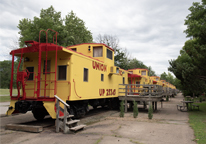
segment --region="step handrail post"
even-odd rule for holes
[[[59,104],[59,99],[57,99],[56,104],[56,131],[58,134],[59,130],[59,126],[60,128],[59,121],[59,109],[60,111]]]
[[[68,132],[66,130],[67,114],[67,108],[69,108],[71,107],[60,98],[56,95],[53,96],[56,98],[56,132],[58,133],[59,132],[60,124],[59,120],[60,102],[63,104],[64,104],[64,114],[63,127],[64,133]]]

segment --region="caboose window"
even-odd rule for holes
[[[125,78],[123,76],[123,84],[125,84]]]
[[[93,57],[102,57],[103,55],[103,50],[102,46],[98,47],[93,47]]]
[[[29,72],[29,76],[28,80],[33,80],[34,71],[34,67],[26,67],[26,68]]]
[[[86,82],[88,82],[88,69],[86,68],[84,68],[84,75],[83,80]]]
[[[78,50],[76,48],[72,48],[70,49],[76,52]]]
[[[140,87],[139,83],[140,85],[140,82],[138,80],[136,83],[137,86],[135,87]]]
[[[104,74],[101,74],[101,81],[104,81]]]
[[[107,49],[107,58],[108,58],[112,60],[113,59],[112,52],[111,50]]]
[[[47,72],[49,72],[50,72],[50,68],[51,62],[50,60],[47,60]],[[46,62],[46,60],[44,60],[44,63],[43,72],[45,75]],[[48,74],[50,73],[46,73]]]
[[[67,66],[58,66],[58,80],[66,80],[66,78]]]
[[[146,71],[142,71],[141,74],[142,75],[146,75]]]

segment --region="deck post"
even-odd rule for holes
[[[127,85],[125,85],[125,112],[127,112]]]
[[[65,104],[64,107],[64,116],[63,125],[64,133],[67,133],[66,127],[67,117],[67,108]]]
[[[59,130],[59,126],[60,128],[59,121],[59,109],[60,111],[59,105],[59,101],[60,100],[56,99],[56,131],[58,134]]]
[[[151,102],[151,85],[149,85],[148,89],[149,87],[149,107],[150,107],[152,103]]]
[[[155,102],[155,110],[157,110],[157,102]]]

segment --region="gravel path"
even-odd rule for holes
[[[119,118],[119,112],[115,111],[106,111],[93,115],[86,117],[81,119],[81,123],[87,124],[87,126],[84,130],[79,132],[75,134],[69,134],[55,133],[55,126],[44,128],[44,131],[40,133],[32,133],[4,130],[5,124],[10,123],[17,123],[21,121],[30,121],[34,120],[30,113],[23,115],[18,115],[11,117],[0,117],[1,123],[1,143],[7,144],[5,143],[37,144],[35,143],[42,144],[49,142],[51,144],[65,143],[78,144],[84,143],[85,144],[135,144],[180,144],[195,144],[194,140],[194,134],[188,123],[188,112],[181,112],[176,109],[176,104],[180,103],[183,98],[181,94],[179,94],[174,98],[173,98],[168,102],[163,102],[163,109],[158,102],[158,110],[153,115],[153,119],[148,121],[148,116],[147,111],[140,111],[138,116],[135,120],[132,116],[132,112],[126,113],[124,118]]]

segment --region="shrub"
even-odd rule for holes
[[[148,118],[151,119],[153,118],[153,109],[150,103],[148,111]]]
[[[166,97],[166,101],[169,101],[169,97],[167,95]]]
[[[120,104],[120,112],[119,116],[122,117],[124,117],[124,101],[122,100]]]
[[[138,111],[137,102],[135,101],[133,101],[133,116],[135,119],[138,115]]]
[[[200,97],[199,101],[202,102],[202,97]]]

